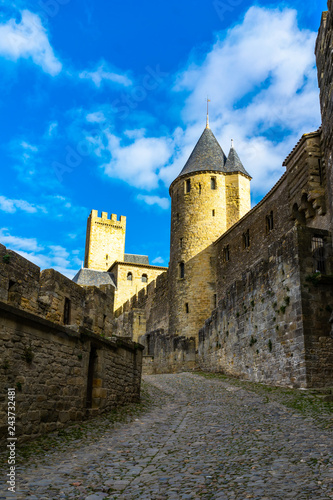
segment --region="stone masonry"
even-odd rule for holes
[[[0,434],[7,433],[7,402],[5,396],[9,387],[16,390],[17,415],[16,432],[23,439],[35,437],[45,432],[61,428],[71,421],[80,420],[90,415],[106,411],[126,402],[139,401],[142,360],[142,347],[128,339],[112,337],[114,286],[105,284],[98,288],[92,286],[83,288],[54,270],[44,270],[41,274],[39,268],[19,255],[0,244],[0,382],[2,398],[0,402]]]

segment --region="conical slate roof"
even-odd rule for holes
[[[246,171],[237,153],[232,144],[227,160],[224,167],[224,171],[227,172],[238,172],[242,173],[251,178],[250,174]]]
[[[211,130],[207,127],[203,132],[191,154],[184,167],[178,177],[191,173],[205,170],[223,172],[225,171],[224,166],[226,161],[226,157],[222,149]]]

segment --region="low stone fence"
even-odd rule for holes
[[[92,414],[98,414],[112,409],[121,404],[139,401],[141,377],[143,347],[127,339],[113,338],[109,340],[94,334],[81,327],[62,326],[0,301],[0,350],[1,354],[0,367],[0,436],[7,436],[7,389],[15,389],[16,435],[25,440],[62,427],[72,421],[79,421]]]

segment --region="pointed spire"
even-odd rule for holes
[[[224,166],[226,161],[226,157],[222,149],[210,128],[206,127],[203,132],[185,165],[178,177],[190,173],[209,170],[210,171],[214,171],[221,172],[225,171]]]
[[[206,125],[206,129],[207,129],[211,128],[209,126],[209,105],[208,103],[211,102],[210,99],[209,100],[207,95],[207,109]]]
[[[234,142],[232,138],[231,142],[231,146],[227,160],[225,164],[225,171],[230,173],[234,172],[238,172],[243,174],[251,178],[252,178],[248,172],[245,169],[234,147]]]

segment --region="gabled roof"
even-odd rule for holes
[[[236,151],[233,146],[233,140],[232,143],[227,160],[225,164],[225,172],[231,173],[232,172],[239,172],[249,177],[250,178],[252,178],[248,172],[245,169]]]
[[[98,286],[106,284],[111,285],[116,288],[114,275],[109,272],[100,271],[87,268],[81,268],[72,280],[76,283],[83,286]]]
[[[149,257],[144,255],[125,254],[124,257],[124,262],[128,263],[141,264],[149,265]]]
[[[207,127],[203,132],[185,165],[178,177],[191,173],[202,171],[213,171],[224,172],[224,166],[226,161],[226,157],[222,149],[211,130]]]

